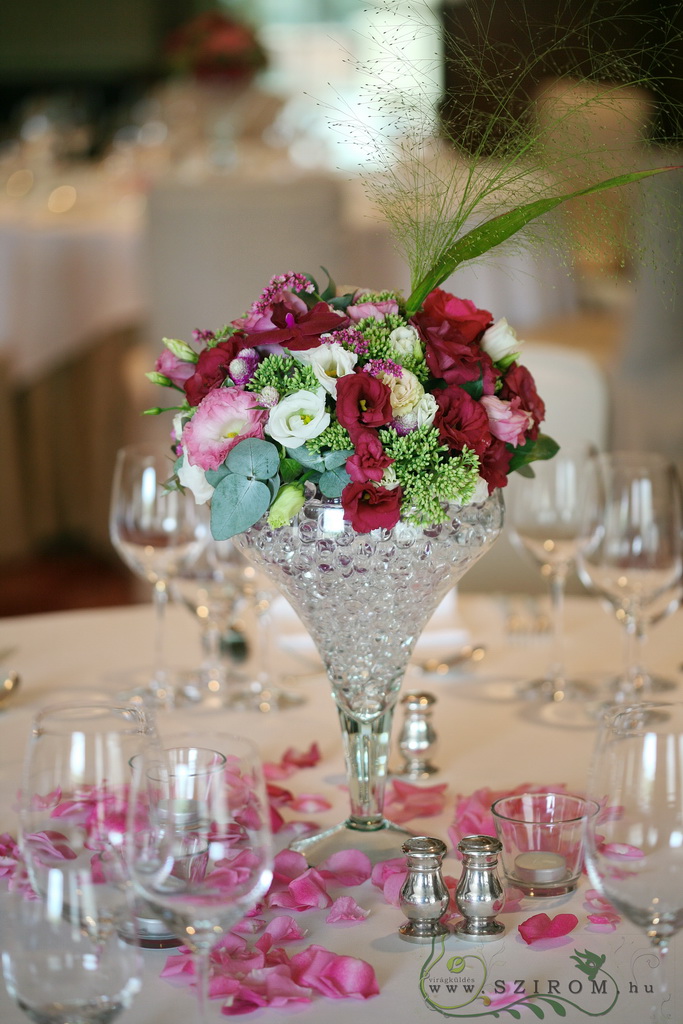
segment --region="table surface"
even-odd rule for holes
[[[511,789],[522,783],[565,784],[572,791],[584,789],[595,726],[550,724],[532,703],[511,698],[510,681],[533,677],[543,670],[551,655],[548,633],[511,634],[505,631],[512,599],[463,594],[448,607],[448,622],[434,620],[421,642],[421,649],[442,652],[448,639],[462,639],[464,633],[487,646],[486,657],[467,674],[433,677],[410,667],[404,687],[426,689],[438,698],[433,717],[439,743],[434,759],[440,770],[432,782],[448,784],[445,810],[439,817],[411,819],[407,827],[447,840],[457,795],[467,795],[480,788]],[[577,1024],[594,1016],[627,1024],[642,1024],[648,1017],[651,964],[644,938],[625,920],[609,935],[590,929],[584,883],[572,897],[523,901],[516,911],[500,915],[507,931],[501,940],[485,946],[447,938],[444,959],[430,973],[431,990],[452,1018],[486,1019],[483,1003],[468,1008],[453,989],[453,956],[468,956],[466,970],[488,970],[488,983],[522,982],[548,1020],[560,1019],[552,995],[563,995],[567,1024]],[[12,803],[32,715],[45,703],[94,691],[113,694],[112,673],[150,661],[154,623],[150,605],[125,608],[0,619],[0,651],[12,650],[3,662],[22,673],[22,687],[14,700],[0,714],[0,831],[17,832]],[[315,817],[330,824],[345,815],[344,772],[336,713],[323,675],[316,671],[316,654],[297,634],[297,623],[285,617],[277,664],[307,701],[301,707],[271,714],[183,709],[159,714],[159,732],[218,726],[252,737],[267,761],[279,761],[287,746],[305,750],[316,739],[323,755],[316,767],[300,770],[284,783],[291,791],[324,794],[334,808]],[[361,1023],[381,1017],[398,1022],[433,1019],[420,989],[420,972],[431,948],[403,942],[397,933],[404,916],[368,882],[349,891],[370,914],[361,924],[325,924],[326,910],[297,914],[297,922],[308,931],[304,942],[288,948],[291,953],[313,942],[369,961],[376,971],[381,995],[365,1002],[314,998],[312,1004],[257,1011],[251,1019],[343,1021],[351,1013]],[[617,623],[594,599],[586,597],[567,600],[567,662],[573,673],[603,679],[621,669],[621,635]],[[145,951],[145,987],[132,1008],[120,1018],[128,1024],[179,1024],[193,1019],[194,995],[158,979],[167,952]],[[648,647],[648,667],[681,682],[680,616],[679,612],[653,629]],[[187,610],[169,607],[168,660],[174,666],[196,667],[200,658],[198,628]],[[519,922],[538,912],[576,914],[580,922],[571,935],[526,947],[517,930]],[[611,989],[602,991],[569,958],[585,950],[607,957],[606,964],[619,987],[618,1001],[610,1010]],[[5,1024],[18,1024],[25,1019],[0,986],[0,1020]],[[667,967],[670,979],[676,979],[676,940]],[[458,876],[459,866],[449,853],[444,872]],[[221,1020],[219,1003],[210,1004],[211,1020]],[[538,1013],[524,1008],[521,1020],[539,1019]],[[671,1002],[668,1020],[680,1020]],[[394,746],[392,765],[400,764]]]

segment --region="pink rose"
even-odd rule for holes
[[[509,400],[516,397],[520,399],[521,408],[532,414],[533,425],[528,437],[534,440],[537,438],[539,425],[545,417],[545,404],[538,395],[533,377],[526,367],[514,362],[503,377],[503,385],[498,396],[503,400]]]
[[[195,373],[195,364],[181,360],[168,349],[164,349],[156,360],[155,366],[155,370],[164,375],[174,384],[179,387],[183,387],[184,382]]]
[[[264,426],[268,416],[268,410],[260,407],[258,394],[246,392],[237,387],[226,388],[217,388],[209,392],[197,408],[193,417],[185,426],[182,436],[183,449],[191,465],[195,465],[205,470],[218,469],[231,449],[246,437],[264,438]]]
[[[489,428],[492,435],[502,441],[515,446],[524,444],[527,430],[533,425],[533,418],[531,413],[520,408],[521,402],[519,398],[514,398],[509,401],[504,401],[493,395],[485,395],[479,400],[485,408],[489,419]]]

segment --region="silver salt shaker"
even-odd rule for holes
[[[491,941],[497,939],[505,930],[504,926],[494,919],[504,905],[504,892],[497,873],[498,856],[502,848],[500,841],[494,837],[482,835],[473,835],[461,838],[457,848],[463,858],[463,869],[456,889],[455,902],[464,919],[455,926],[455,933],[460,938],[472,941]]]
[[[405,717],[398,741],[399,750],[405,762],[403,768],[396,773],[412,779],[427,778],[439,770],[428,760],[434,751],[436,743],[436,734],[431,722],[432,709],[436,699],[433,695],[423,692],[409,692],[400,699],[404,709]]]
[[[425,836],[409,838],[402,846],[402,852],[406,854],[408,874],[401,890],[399,904],[408,919],[399,929],[400,936],[411,942],[429,942],[433,937],[448,933],[448,928],[440,921],[448,908],[449,894],[441,873],[442,861],[447,849],[441,840]]]

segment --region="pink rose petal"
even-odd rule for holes
[[[373,968],[364,961],[346,956],[338,956],[320,946],[312,945],[301,953],[295,955],[291,960],[292,974],[297,983],[311,988],[330,999],[349,998],[367,999],[379,993],[376,977]]]
[[[365,921],[370,911],[361,908],[351,896],[340,896],[333,903],[329,913],[326,918],[326,923],[353,922]]]
[[[597,913],[588,915],[588,920],[593,927],[588,926],[587,930],[605,932],[611,932],[616,930],[617,926],[621,923],[621,916],[615,912],[607,911],[609,912]]]
[[[363,883],[371,876],[372,865],[367,855],[357,849],[350,849],[335,853],[317,867],[324,879],[333,879],[341,885],[346,886],[355,886]]]
[[[401,824],[416,817],[430,817],[441,813],[445,805],[445,792],[447,788],[446,783],[429,786],[417,786],[401,780],[394,779],[388,792],[385,811],[389,819]]]
[[[277,943],[299,941],[304,938],[305,933],[291,916],[282,914],[275,917],[267,926],[263,934],[256,943],[257,947],[266,953]]]
[[[529,918],[518,926],[518,931],[525,942],[530,945],[540,940],[560,937],[569,934],[578,924],[578,918],[572,914],[559,914],[552,918],[542,912]]]
[[[309,814],[315,813],[331,809],[332,805],[327,799],[320,795],[316,794],[302,794],[292,802],[291,806],[293,811]]]
[[[270,906],[301,911],[314,908],[320,909],[329,907],[332,901],[325,886],[325,881],[316,869],[310,868],[303,874],[293,880],[284,891],[272,893],[268,901]]]

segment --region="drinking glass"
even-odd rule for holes
[[[164,615],[169,596],[169,583],[180,570],[199,556],[210,535],[208,513],[205,506],[197,505],[191,493],[170,486],[168,482],[173,472],[172,459],[167,448],[140,444],[123,447],[117,454],[110,508],[110,535],[113,545],[124,562],[135,574],[152,585],[156,618],[155,665],[150,678],[123,696],[137,698],[158,706],[172,705],[174,694],[164,655]]]
[[[599,455],[591,460],[591,471],[586,496],[577,561],[579,576],[585,585],[620,609],[625,639],[625,672],[610,696],[617,702],[628,703],[641,697],[647,699],[650,682],[642,673],[636,655],[637,637],[645,633],[648,607],[679,584],[681,576],[682,527],[680,482],[673,465],[657,453],[616,452]]]
[[[173,596],[184,604],[196,618],[200,625],[203,660],[198,670],[184,676],[179,692],[188,702],[216,708],[239,706],[245,677],[235,669],[234,659],[225,650],[227,636],[234,628],[236,617],[245,603],[243,572],[244,560],[229,541],[216,541],[210,538],[200,556],[195,560],[182,566],[173,579],[171,589]]]
[[[661,961],[660,998],[665,995],[664,960],[671,938],[683,925],[683,873],[681,869],[681,836],[683,832],[683,703],[644,702],[627,706],[614,706],[605,713],[601,722],[589,777],[588,794],[602,807],[597,816],[589,822],[586,840],[586,863],[591,882],[616,909],[644,932],[659,953]]]
[[[565,670],[564,603],[567,576],[574,563],[579,542],[580,518],[588,463],[594,451],[587,444],[578,447],[564,446],[551,460],[534,463],[533,478],[522,480],[523,486],[511,486],[506,501],[507,516],[512,544],[523,554],[530,555],[549,585],[554,653],[544,677],[527,683],[517,690],[518,695],[556,703],[589,695],[593,689],[588,683],[567,677]]]
[[[139,949],[121,938],[109,919],[108,908],[100,903],[101,886],[89,869],[65,872],[53,867],[47,874],[44,898],[29,899],[16,892],[3,901],[2,968],[8,992],[28,1018],[38,1024],[108,1024],[130,1007],[142,984],[142,964]]]
[[[136,888],[159,917],[194,952],[200,1021],[206,1020],[211,949],[267,892],[272,876],[272,855],[269,816],[261,766],[256,750],[246,739],[202,730],[201,739],[187,734],[166,737],[161,758],[150,752],[135,759],[131,792],[130,821],[127,848],[129,865]]]
[[[67,702],[46,707],[35,714],[25,754],[18,805],[19,840],[32,886],[40,896],[46,897],[57,876],[61,874],[65,890],[73,891],[71,879],[92,875],[98,881],[97,898],[98,920],[106,917],[117,927],[129,922],[129,878],[123,854],[131,773],[129,761],[137,755],[156,746],[157,739],[154,726],[145,708],[96,702]]]

